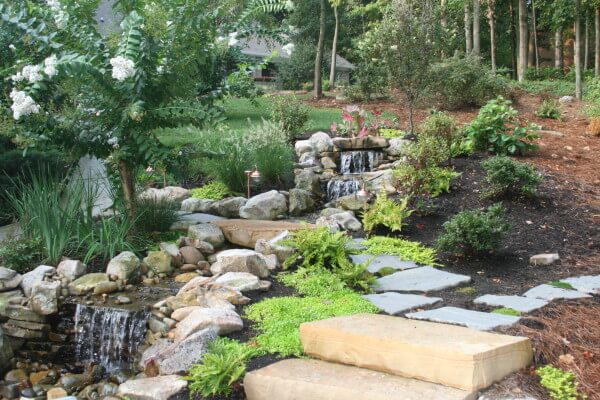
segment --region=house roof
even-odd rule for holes
[[[275,40],[252,36],[247,38],[241,38],[237,44],[241,49],[242,54],[253,57],[260,58],[265,58],[271,56],[276,50],[279,58],[286,59],[290,57],[287,52],[283,48],[283,44]],[[354,70],[355,66],[347,60],[339,55],[336,55],[336,69],[343,71]]]

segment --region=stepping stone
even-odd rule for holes
[[[378,292],[391,291],[415,291],[424,292],[440,290],[454,287],[472,281],[469,276],[445,272],[432,267],[427,266],[407,270],[399,272],[377,279],[376,284],[373,288]]]
[[[365,250],[369,247],[363,244],[364,243],[366,239],[364,238],[355,238],[346,244],[346,249],[359,251],[364,250]]]
[[[569,278],[561,280],[563,282],[568,283],[572,286],[579,291],[591,294],[600,293],[600,274],[595,276],[584,276]]]
[[[341,399],[348,400],[421,400],[425,399],[464,400],[475,400],[476,396],[472,393],[454,388],[350,366],[331,363],[318,360],[302,359],[288,359],[270,365],[261,369],[246,374],[244,381],[245,392],[248,400],[295,400],[300,399],[323,400]]]
[[[377,273],[384,268],[391,268],[395,270],[404,270],[419,267],[414,261],[406,261],[397,256],[387,255],[357,254],[359,255],[351,255],[350,258],[354,264],[358,264],[369,263],[367,270],[372,273]]]
[[[474,329],[486,331],[487,330],[492,330],[498,327],[510,326],[519,321],[520,317],[503,315],[503,314],[488,313],[470,310],[454,307],[443,307],[438,309],[406,314],[406,317],[413,319],[424,320],[443,323],[459,325]]]
[[[244,247],[254,249],[257,241],[261,239],[268,241],[276,237],[286,231],[295,231],[308,228],[314,228],[315,225],[290,222],[288,221],[273,221],[255,220],[232,219],[215,221],[212,223],[222,229],[227,240],[231,243]]]
[[[511,373],[527,366],[532,360],[532,349],[530,340],[526,338],[479,331],[462,327],[376,314],[360,314],[333,318],[301,324],[300,329],[300,337],[306,354],[319,359],[373,370],[439,384],[473,392],[488,386]],[[445,399],[445,396],[423,396],[423,399]],[[394,399],[405,399],[400,394]],[[364,396],[363,399],[371,399],[374,397]],[[343,397],[332,396],[328,399]]]
[[[525,297],[532,298],[542,299],[550,301],[557,299],[575,299],[582,298],[591,297],[589,294],[573,290],[558,288],[554,286],[546,284],[542,284],[527,291],[524,295]]]
[[[427,297],[419,295],[409,294],[402,294],[394,292],[388,292],[380,294],[374,294],[364,295],[363,297],[370,301],[374,305],[385,312],[392,315],[413,309],[413,308],[425,306],[434,304],[442,300],[442,298],[434,297]]]
[[[523,313],[526,313],[542,307],[548,304],[547,301],[540,299],[517,296],[511,296],[495,295],[487,294],[489,295],[484,295],[475,299],[473,303],[480,304],[486,304],[492,306],[504,307],[513,309]]]

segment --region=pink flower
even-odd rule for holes
[[[352,115],[346,112],[344,112],[342,116],[343,120],[345,121],[352,122],[354,119]]]
[[[348,106],[344,107],[344,111],[348,113],[355,113],[360,112],[360,107],[357,105],[346,105]]]
[[[330,132],[336,133],[337,131],[337,126],[336,122],[333,122],[330,129],[332,131]]]
[[[363,137],[367,136],[368,132],[368,130],[366,126],[363,126],[358,135],[358,137]]]
[[[374,111],[373,112],[374,116],[378,117],[382,115],[382,112],[380,110],[376,110]]]

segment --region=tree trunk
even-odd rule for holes
[[[575,34],[576,38],[575,43],[574,59],[575,65],[575,79],[576,91],[575,95],[576,99],[581,100],[582,98],[582,62],[581,51],[582,37],[580,16],[581,8],[581,0],[575,0]]]
[[[584,51],[584,55],[583,70],[587,70],[589,66],[589,25],[588,21],[589,21],[588,11],[586,10],[584,15],[585,21]]]
[[[512,74],[512,78],[516,81],[518,75],[517,73],[518,69],[517,50],[517,40],[515,14],[514,0],[509,0],[509,8],[511,19],[510,31],[511,45],[511,56]]]
[[[123,194],[124,196],[125,206],[129,219],[130,224],[134,223],[136,215],[135,194],[135,183],[133,170],[129,166],[124,160],[119,160],[118,166]]]
[[[322,84],[322,67],[324,48],[325,24],[325,16],[326,6],[325,4],[326,0],[320,0],[320,21],[319,36],[317,48],[317,52],[315,61],[314,82],[314,98],[319,99],[323,97]]]
[[[473,0],[473,49],[472,53],[477,56],[479,56],[481,52],[480,28],[480,5],[479,0]]]
[[[447,4],[447,0],[441,0],[440,6],[441,10],[440,22],[441,24],[443,37],[445,38],[447,36],[448,28]],[[444,45],[441,51],[441,58],[446,58],[447,54],[446,50]],[[445,45],[445,42],[442,43]]]
[[[537,21],[535,4],[534,0],[532,0],[531,5],[532,3],[532,21],[533,37],[534,51],[535,61],[535,65],[536,71],[539,71],[539,50],[537,36]]]
[[[527,43],[528,36],[527,19],[527,11],[526,0],[518,0],[519,28],[519,47],[518,70],[518,78],[519,82],[525,81],[525,72],[527,68],[527,52],[528,48]]]
[[[555,33],[555,68],[560,69],[558,70],[563,71],[564,67],[563,46],[563,36],[562,29],[557,29]]]
[[[597,78],[600,77],[600,7],[595,9],[595,75]]]
[[[334,14],[335,18],[335,23],[334,36],[332,46],[332,56],[331,61],[330,78],[329,76],[331,90],[335,88],[336,71],[337,53],[337,47],[339,27],[339,20],[338,7],[333,7]]]
[[[488,11],[487,15],[490,28],[490,42],[491,64],[491,68],[493,73],[497,72],[496,71],[496,43],[495,20],[495,0],[488,0]]]
[[[528,34],[527,49],[527,67],[529,68],[533,68],[534,66],[534,46],[533,31],[529,30]]]
[[[466,50],[466,54],[471,54],[473,47],[473,39],[471,27],[471,14],[469,1],[465,0],[464,5],[464,24],[465,34]]]

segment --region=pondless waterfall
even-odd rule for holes
[[[372,171],[383,157],[382,151],[356,151],[342,152],[340,156],[340,173],[344,174],[359,173],[370,171]]]
[[[75,355],[78,362],[96,362],[105,368],[107,373],[121,369],[132,369],[136,352],[145,339],[147,321],[150,313],[143,311],[134,311],[105,307],[94,307],[78,304],[75,313],[76,344]]]
[[[360,190],[361,184],[360,179],[348,179],[344,180],[340,179],[333,179],[328,182],[327,187],[327,197],[328,201],[332,201],[344,196],[351,195],[356,193]]]

